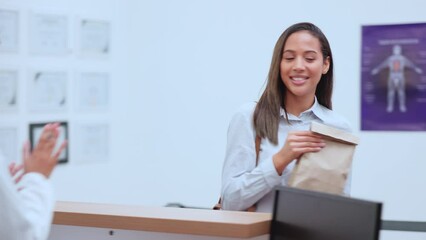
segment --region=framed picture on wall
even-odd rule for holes
[[[79,51],[82,56],[99,57],[105,57],[109,55],[111,49],[110,28],[110,22],[102,20],[86,19],[81,19],[79,22]]]
[[[65,149],[64,149],[58,159],[58,163],[64,163],[68,162],[69,141],[68,140],[68,126],[67,122],[59,122],[60,124],[59,131],[59,137],[56,145],[54,151],[55,152],[58,150],[61,145],[65,140],[67,141],[67,145]],[[29,126],[29,136],[31,149],[34,149],[38,142],[41,136],[42,131],[44,126],[51,122],[46,122],[44,123],[30,123]]]
[[[109,74],[104,72],[83,72],[78,75],[76,83],[75,92],[76,106],[78,110],[83,111],[107,110],[109,103]]]
[[[15,53],[18,52],[18,48],[19,18],[19,12],[14,10],[0,9],[0,52],[11,52]]]
[[[34,71],[30,74],[30,78],[28,84],[28,106],[29,110],[34,111],[49,112],[54,111],[59,112],[67,110],[68,100],[67,91],[68,81],[69,77],[68,72],[60,70],[40,70],[38,71]]]
[[[75,148],[76,149],[74,158],[76,163],[104,163],[108,161],[109,157],[109,126],[107,123],[97,122],[87,122],[75,124]]]
[[[18,127],[14,126],[3,126],[3,124],[0,128],[0,149],[5,159],[8,164],[19,160],[17,158],[18,156],[17,152],[18,146],[17,147],[18,142]]]
[[[17,110],[18,100],[18,70],[0,69],[0,111],[15,111]]]
[[[69,41],[69,21],[67,15],[51,14],[32,13],[30,16],[29,33],[29,47],[30,53],[40,55],[64,55],[70,52]]]

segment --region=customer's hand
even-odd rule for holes
[[[25,173],[33,172],[37,172],[43,174],[47,178],[48,178],[56,165],[58,160],[58,158],[66,146],[66,142],[64,142],[60,145],[59,149],[55,152],[54,151],[57,141],[59,134],[59,123],[52,123],[44,126],[44,127],[37,145],[30,153],[30,148],[28,143],[24,144],[23,153],[23,157],[24,169]]]
[[[18,164],[14,162],[13,162],[9,164],[9,172],[13,179],[14,179],[15,183],[18,183],[21,179],[24,173],[24,172],[20,170],[23,170],[24,168],[23,164]]]

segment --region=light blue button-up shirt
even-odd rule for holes
[[[290,176],[291,171],[294,167],[295,161],[292,161],[284,170],[281,176],[277,173],[272,158],[284,145],[289,131],[300,131],[309,130],[311,121],[316,121],[322,123],[347,131],[351,131],[350,125],[346,119],[334,112],[319,104],[315,98],[315,102],[311,108],[303,112],[298,117],[288,113],[289,125],[285,117],[285,112],[281,108],[281,118],[279,123],[278,136],[278,144],[274,145],[267,139],[262,139],[259,155],[258,165],[256,167],[256,162],[255,139],[256,135],[253,124],[253,115],[256,104],[252,103],[242,106],[234,115],[230,123],[228,131],[226,152],[222,175],[222,208],[226,210],[243,210],[255,204],[258,212],[272,212],[274,200],[274,193],[273,189],[277,186],[286,186]],[[350,187],[350,178],[349,176],[345,189],[345,194],[349,195]]]

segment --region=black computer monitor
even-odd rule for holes
[[[382,205],[381,203],[362,200],[341,196],[286,187],[279,187],[276,191],[273,219],[271,226],[270,239],[273,240],[378,240],[381,221],[381,213]]]

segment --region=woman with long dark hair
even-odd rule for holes
[[[333,67],[333,61],[331,49],[327,38],[318,27],[311,23],[304,22],[295,24],[286,29],[279,38],[275,46],[265,89],[258,102],[242,106],[233,117],[228,130],[228,140],[222,178],[222,209],[229,210],[244,210],[255,205],[257,211],[266,212],[272,211],[274,197],[273,188],[280,185],[286,185],[291,171],[297,159],[304,153],[320,151],[325,145],[323,139],[309,131],[310,122],[316,121],[345,130],[351,131],[349,125],[344,118],[332,111]],[[260,139],[260,150],[256,150],[256,139]],[[348,194],[350,180],[345,190]]]

